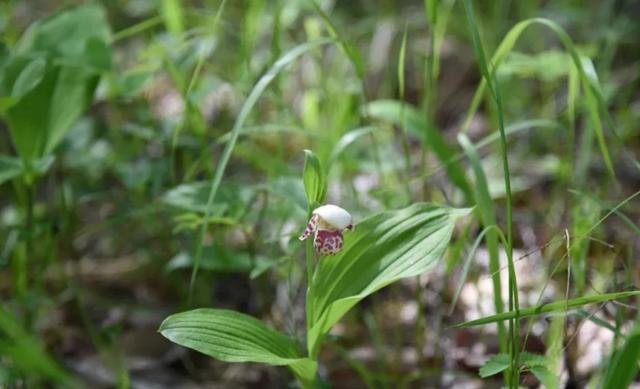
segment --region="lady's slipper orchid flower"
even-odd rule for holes
[[[352,216],[344,209],[335,205],[328,204],[315,209],[304,232],[299,238],[302,242],[314,234],[314,247],[317,253],[324,255],[335,255],[343,248],[344,240],[342,233],[345,230],[353,230]]]

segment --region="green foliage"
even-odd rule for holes
[[[520,362],[519,364],[521,369],[527,369],[536,376],[545,387],[551,387],[554,383],[554,378],[551,373],[546,367],[548,362],[544,356],[525,352],[520,353]],[[486,361],[484,365],[480,368],[479,373],[480,377],[485,378],[505,371],[511,367],[511,359],[510,355],[503,353],[494,355]]]
[[[184,29],[183,10],[181,0],[162,0],[162,4],[161,9],[163,18],[168,30],[173,33],[176,34],[182,33]]]
[[[26,331],[9,311],[0,306],[0,355],[3,359],[3,366],[22,374],[28,374],[33,377],[45,378],[55,383],[68,385],[72,384],[72,379],[68,372],[61,367],[48,353],[44,351],[39,339]],[[5,365],[5,357],[10,362]]]
[[[407,129],[407,131],[422,140],[424,146],[432,150],[444,167],[449,178],[463,193],[468,203],[472,202],[472,198],[471,188],[466,178],[464,170],[462,166],[458,160],[452,159],[455,153],[442,134],[437,128],[430,123],[427,123],[423,115],[416,108],[400,102],[391,100],[378,100],[370,103],[363,109],[373,118],[387,121]]]
[[[317,156],[310,150],[304,150],[305,154],[305,159],[303,173],[303,181],[307,200],[309,204],[309,208],[313,209],[324,202],[327,191],[327,185],[325,172]]]
[[[491,226],[497,226],[496,212],[495,207],[490,194],[487,180],[478,153],[464,133],[458,134],[458,140],[470,162],[474,173],[475,179],[474,196],[475,200],[478,205],[476,209],[480,220],[486,231],[486,243],[489,254],[489,268],[492,277],[494,304],[496,313],[501,313],[504,309],[504,303],[502,300],[502,290],[498,244],[498,234]],[[501,351],[506,351],[506,330],[503,323],[498,323],[498,329]],[[456,295],[457,297],[462,289],[457,289]]]
[[[264,326],[260,321],[232,311],[204,309],[182,313],[169,317],[160,328],[161,333],[172,341],[228,362],[244,362],[249,361],[280,365],[289,365],[304,383],[307,378],[298,369],[300,365],[307,366],[315,361],[323,337],[344,314],[366,296],[400,279],[417,275],[432,269],[443,256],[451,236],[455,221],[469,212],[465,209],[453,209],[427,204],[417,204],[401,210],[380,213],[361,221],[356,231],[347,235],[344,249],[336,256],[323,259],[316,268],[308,294],[308,306],[309,316],[307,342],[310,359],[304,359],[294,352],[294,342]]]
[[[486,361],[484,365],[480,368],[479,373],[480,377],[485,378],[497,374],[506,370],[510,367],[510,356],[507,354],[498,354],[494,355]]]
[[[12,52],[4,67],[0,87],[0,91],[10,96],[11,100],[3,109],[16,148],[25,165],[26,174],[32,173],[35,161],[52,151],[62,140],[70,128],[91,103],[100,74],[110,69],[109,27],[102,9],[95,5],[86,5],[62,11],[31,27]]]
[[[250,316],[229,310],[211,309],[203,308],[172,315],[167,318],[161,325],[159,329],[162,335],[176,343],[189,347],[218,359],[229,362],[256,362],[277,365],[288,365],[294,363],[303,358],[295,342],[286,336],[268,327],[262,322]]]
[[[20,175],[23,170],[23,165],[19,159],[4,155],[0,155],[0,184],[15,177]]]
[[[520,309],[518,312],[514,311],[505,312],[466,322],[455,325],[453,328],[465,328],[477,326],[500,321],[512,319],[516,317],[523,318],[535,316],[549,313],[565,311],[571,308],[576,308],[584,305],[620,299],[640,295],[640,291],[634,291],[620,292],[581,297],[573,299],[558,301],[551,303],[539,305],[535,307]]]
[[[240,252],[236,250],[231,250],[220,244],[216,244],[203,247],[201,262],[201,268],[209,271],[225,273],[248,273],[251,278],[255,278],[270,268],[275,265],[275,261],[268,259],[263,256],[255,256],[247,252]],[[172,271],[184,268],[191,268],[193,265],[193,259],[189,253],[184,251],[177,254],[166,264],[165,271]]]
[[[250,316],[233,311],[216,309],[198,309],[169,316],[161,325],[159,330],[161,334],[173,342],[193,349],[220,360],[228,362],[255,362],[281,366],[290,366],[296,375],[304,382],[312,380],[315,375],[316,364],[301,354],[295,341],[284,335],[270,328],[260,321]]]
[[[200,230],[194,258],[194,265],[190,282],[189,301],[191,299],[201,257],[202,246],[207,229],[209,216],[228,163],[241,131],[251,111],[259,98],[276,76],[289,64],[305,53],[321,46],[333,42],[330,40],[319,40],[298,45],[287,52],[273,64],[267,73],[263,75],[255,85],[243,105],[231,131],[231,136],[225,147],[211,182],[206,205],[205,217]]]
[[[312,314],[307,335],[309,349],[312,356],[317,355],[321,339],[344,314],[366,296],[400,279],[421,274],[432,269],[443,256],[451,236],[455,222],[459,218],[467,214],[468,210],[455,209],[440,207],[430,204],[416,204],[401,210],[384,212],[372,216],[358,223],[356,231],[345,235],[345,248],[334,257],[325,258],[318,264],[310,286],[308,302]]]
[[[495,314],[458,325],[462,328],[497,323],[500,349],[480,370],[481,377],[504,378],[503,386],[527,385],[517,375],[530,372],[548,389],[558,388],[563,369],[574,369],[585,339],[567,336],[568,319],[589,320],[615,339],[598,369],[580,377],[605,388],[627,387],[637,380],[640,346],[638,324],[629,312],[639,293],[634,246],[638,233],[636,193],[638,117],[635,26],[625,3],[581,7],[571,2],[495,2],[436,0],[407,3],[383,2],[379,8],[358,2],[140,0],[117,2],[45,2],[36,10],[31,3],[9,0],[0,4],[0,186],[0,227],[0,279],[5,280],[0,311],[0,387],[73,387],[95,381],[76,364],[99,360],[110,372],[108,384],[123,388],[139,385],[136,373],[129,376],[130,353],[148,345],[137,319],[197,306],[248,308],[257,318],[275,318],[281,333],[254,317],[215,308],[190,311],[168,317],[159,331],[170,340],[223,361],[288,366],[305,388],[324,387],[323,378],[358,387],[355,374],[345,374],[345,362],[368,387],[429,387],[447,374],[464,386],[466,366],[451,360],[445,347],[459,331],[440,331],[467,310],[467,292],[492,277],[493,293],[476,302],[484,310],[492,296]],[[337,256],[317,256],[311,239],[302,245],[296,238],[313,209],[329,201],[353,212],[356,231],[345,231],[345,247]],[[423,288],[402,283],[366,301],[365,311],[346,314],[366,297],[400,279],[433,270],[454,238],[444,278]],[[544,335],[546,356],[520,352],[532,338],[520,335],[520,317],[537,321],[552,316]],[[513,262],[534,266],[534,287],[518,288]],[[522,309],[517,305],[520,291],[529,302],[541,284],[540,298],[568,299]],[[508,256],[509,309],[502,295],[500,252]],[[472,211],[434,205],[425,201],[473,207],[473,218],[458,232],[454,221]],[[627,304],[607,304],[607,315],[595,314],[586,306],[620,298]],[[352,345],[368,347],[373,341],[374,363],[349,350]],[[170,375],[200,374],[203,364],[170,371]],[[306,288],[306,333],[301,327],[299,304]],[[76,384],[63,365],[91,381]],[[239,279],[248,291],[229,294]],[[403,357],[410,346],[417,356],[415,363]],[[162,335],[151,333],[151,354]],[[159,370],[174,361],[157,356]],[[286,383],[269,370],[269,382]],[[345,330],[328,335],[340,320]],[[101,103],[88,111],[97,91]],[[469,62],[475,50],[479,71]],[[517,277],[530,282],[532,274],[522,272]],[[307,149],[300,178],[301,150]],[[198,268],[208,271],[196,284]],[[184,289],[191,271],[189,297]],[[120,307],[123,295],[133,301]],[[431,357],[446,363],[431,366]],[[34,185],[50,169],[52,175]]]
[[[61,141],[75,122],[91,104],[100,75],[111,67],[111,52],[108,44],[110,35],[103,9],[95,5],[86,5],[62,11],[33,26],[27,31],[0,70],[0,94],[8,96],[1,110],[7,122],[15,146],[24,164],[23,173],[30,182],[36,172],[35,166],[37,160],[52,152]]]
[[[614,351],[609,360],[602,388],[606,389],[625,388],[629,386],[636,376],[639,369],[640,359],[640,314],[634,326],[631,330],[623,344],[619,349]]]
[[[487,66],[483,53],[480,61],[483,75],[489,75],[496,71],[505,58],[513,49],[516,43],[524,31],[529,27],[535,25],[545,26],[554,32],[561,41],[568,53],[577,72],[585,94],[589,118],[597,136],[602,155],[610,175],[614,176],[613,168],[607,145],[604,136],[600,110],[607,110],[596,73],[588,70],[594,67],[584,65],[591,63],[588,59],[580,54],[569,36],[560,25],[551,20],[543,18],[532,18],[520,22],[510,29],[498,47],[490,61],[491,67]],[[468,129],[472,118],[480,104],[484,90],[487,86],[487,78],[480,82],[468,111],[463,130]],[[574,83],[570,83],[569,95],[575,98],[576,93]],[[493,86],[489,82],[489,89],[494,96]],[[479,43],[479,36],[474,36],[474,41]]]

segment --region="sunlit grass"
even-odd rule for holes
[[[140,324],[120,318],[150,314],[154,334],[161,317],[193,308],[212,308],[209,315],[176,314],[161,327],[166,337],[224,361],[253,361],[288,367],[271,374],[281,386],[296,379],[304,386],[339,384],[341,374],[370,387],[446,386],[445,380],[478,380],[477,371],[454,359],[452,347],[470,354],[474,341],[488,343],[479,377],[513,387],[532,384],[532,375],[549,388],[569,384],[621,388],[638,378],[637,265],[638,214],[637,73],[637,42],[624,5],[588,7],[559,3],[429,0],[372,7],[322,2],[244,2],[175,0],[124,2],[86,7],[80,17],[54,1],[36,13],[33,4],[11,0],[0,6],[0,140],[0,271],[3,318],[0,322],[0,387],[83,386],[89,378],[75,370],[76,360],[96,354],[117,387],[133,387],[136,379],[121,339]],[[345,254],[324,258],[296,239],[314,209],[325,203],[339,204],[364,223],[363,230],[345,234]],[[573,366],[586,340],[579,333],[585,321],[613,337],[601,360],[584,373]],[[52,28],[30,42],[27,27],[37,36],[53,11],[70,12],[67,22],[85,26],[72,33]],[[463,290],[476,290],[480,299],[482,280],[487,280],[489,300],[478,317]],[[205,370],[188,356],[174,373],[190,379]],[[187,330],[202,320],[216,327],[201,329],[210,344],[193,343]],[[239,345],[216,343],[226,317]],[[517,272],[530,261],[542,279],[532,292],[531,275]],[[354,351],[358,347],[374,355],[368,360]],[[436,245],[432,233],[447,238]],[[545,346],[532,355],[534,342]],[[255,333],[243,329],[245,319]]]

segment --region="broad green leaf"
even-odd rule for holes
[[[13,85],[11,94],[14,98],[18,99],[36,87],[43,79],[46,66],[46,59],[42,57],[38,57],[28,63],[20,73]]]
[[[6,102],[4,109],[12,138],[18,153],[25,162],[28,171],[35,160],[52,151],[59,144],[70,128],[91,103],[100,72],[107,70],[110,65],[109,28],[103,9],[96,5],[86,5],[67,9],[31,26],[18,43],[4,71],[1,88],[6,94],[10,89],[13,100]]]
[[[6,112],[7,123],[15,146],[20,157],[26,162],[31,163],[40,157],[44,152],[46,142],[49,112],[51,101],[51,94],[55,87],[57,72],[49,67],[40,83],[14,103]],[[9,85],[13,85],[11,80],[16,68],[27,62],[22,58],[15,58],[5,71],[5,77],[3,81]]]
[[[89,67],[101,72],[105,72],[111,70],[111,51],[107,41],[101,39],[96,37],[92,37],[87,40],[85,48],[85,59]]]
[[[492,355],[479,370],[480,377],[485,378],[499,373],[509,368],[511,362],[509,354],[501,354]]]
[[[304,150],[305,154],[305,160],[303,174],[303,179],[306,196],[310,207],[315,207],[316,204],[323,204],[326,196],[327,186],[324,170],[317,156],[310,150]]]
[[[414,107],[395,100],[378,100],[370,103],[365,106],[364,110],[373,118],[387,121],[406,129],[411,134],[413,134],[423,140],[424,145],[432,150],[438,159],[443,165],[451,182],[462,191],[468,203],[473,203],[473,198],[471,188],[466,178],[464,169],[460,161],[453,158],[456,154],[439,130],[431,124],[426,122],[425,115],[421,113]]]
[[[546,313],[559,312],[589,304],[614,300],[621,299],[633,296],[640,295],[640,290],[587,296],[569,300],[563,300],[541,305],[534,307],[520,309],[517,315],[520,319],[540,315]],[[509,311],[500,314],[489,316],[479,319],[461,323],[451,328],[467,328],[505,320],[513,319],[517,316],[515,311]]]
[[[65,59],[68,63],[78,65],[90,65],[91,61],[86,55],[88,42],[93,38],[106,42],[110,42],[110,28],[103,8],[95,4],[88,4],[64,9],[41,22],[34,24],[21,38],[18,44],[17,50],[20,55],[33,52],[44,52],[53,58]]]
[[[468,213],[469,209],[455,209],[423,203],[419,203],[400,210],[383,212],[370,217],[357,224],[355,231],[345,233],[345,248],[336,256],[322,258],[317,267],[310,286],[308,307],[313,313],[309,323],[308,340],[310,355],[316,355],[321,337],[352,307],[365,297],[378,290],[402,278],[418,275],[433,268],[443,256],[451,237],[455,221]]]
[[[4,155],[0,155],[0,184],[11,179],[20,175],[23,171],[23,165],[19,159]]]
[[[98,80],[98,76],[88,72],[83,68],[74,66],[64,66],[58,72],[55,88],[51,97],[49,110],[47,140],[44,152],[49,154],[58,145],[71,127],[92,102],[94,93]]]
[[[254,362],[281,366],[286,365],[291,367],[299,378],[304,381],[312,381],[316,371],[316,363],[302,355],[296,342],[292,339],[272,329],[258,319],[235,311],[203,308],[175,314],[167,318],[161,325],[159,329],[160,333],[173,342],[226,362]]]
[[[630,332],[621,348],[613,353],[611,358],[605,375],[603,389],[611,389],[624,388],[628,387],[636,376],[638,371],[638,366],[640,362],[640,315],[639,315],[634,326]]]
[[[220,360],[228,362],[255,362],[273,365],[288,365],[299,360],[303,357],[295,342],[288,337],[268,327],[261,321],[255,318],[235,311],[218,309],[202,308],[176,314],[169,316],[161,325],[159,330],[162,335],[176,343],[193,349]]]

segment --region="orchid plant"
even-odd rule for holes
[[[333,326],[356,304],[370,294],[400,279],[417,275],[432,269],[443,256],[450,240],[456,220],[468,213],[468,209],[456,209],[424,203],[417,203],[403,209],[377,213],[362,220],[355,230],[351,213],[336,205],[324,204],[327,190],[327,181],[319,159],[310,151],[306,151],[303,179],[308,203],[308,223],[299,239],[307,242],[307,303],[306,342],[278,332],[259,320],[239,312],[209,308],[197,309],[169,316],[161,325],[160,333],[172,341],[226,362],[255,362],[289,367],[304,388],[317,387],[321,381],[318,376],[318,359],[322,344]]]

